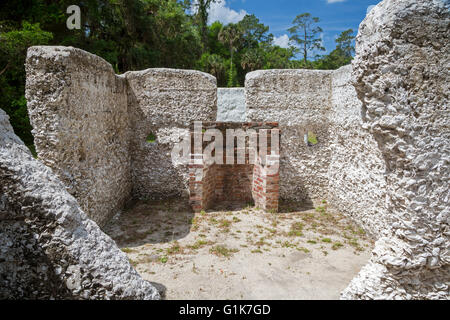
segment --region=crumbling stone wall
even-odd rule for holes
[[[217,88],[217,121],[226,122],[246,122],[246,115],[245,88]]]
[[[188,174],[187,165],[173,165],[171,157],[171,152],[174,145],[182,140],[189,131],[189,124],[194,121],[214,121],[217,113],[217,90],[215,77],[199,71],[167,69],[149,69],[144,71],[128,72],[124,75],[129,85],[128,94],[128,103],[130,111],[132,136],[130,145],[132,161],[131,165],[133,185],[133,195],[142,198],[161,198],[173,195],[188,197]],[[147,141],[149,135],[154,137],[155,141]]]
[[[390,228],[387,218],[387,211],[384,205],[386,193],[386,186],[385,175],[386,167],[377,143],[370,133],[366,130],[361,118],[361,110],[362,104],[359,100],[351,81],[352,65],[335,70],[332,75],[332,95],[330,119],[331,125],[331,154],[328,172],[329,183],[327,201],[332,208],[345,214],[351,218],[376,239],[381,237]]]
[[[95,223],[89,219],[79,206],[75,198],[66,191],[64,186],[51,169],[32,157],[28,149],[13,132],[8,120],[8,116],[0,108],[0,299],[159,299],[159,294],[151,284],[143,280],[131,266],[125,254],[118,248],[113,240],[103,233]]]
[[[125,80],[115,75],[111,65],[99,57],[79,49],[68,47],[29,47],[26,62],[26,92],[27,104],[37,152],[40,160],[52,169],[64,183],[67,189],[79,202],[81,206],[91,219],[102,225],[116,212],[121,209],[130,196],[131,188],[129,140],[129,122]]]
[[[388,213],[385,217],[389,226],[388,233],[377,241],[369,264],[364,267],[343,293],[342,298],[350,299],[449,299],[450,262],[449,242],[450,157],[449,66],[450,58],[450,14],[448,1],[434,0],[421,1],[407,0],[385,0],[372,9],[360,27],[356,42],[356,56],[353,63],[353,77],[358,96],[362,103],[362,116],[367,128],[377,142],[386,166],[386,195],[384,205]]]
[[[280,173],[280,197],[284,199],[313,202],[317,202],[326,199],[328,186],[328,167],[331,155],[330,148],[330,122],[329,115],[331,111],[331,81],[332,71],[302,70],[266,70],[253,72],[246,74],[245,89],[248,121],[278,121],[281,130]],[[308,132],[312,132],[316,135],[318,143],[310,147],[303,138]]]
[[[171,153],[172,147],[187,133],[190,122],[196,120],[215,120],[217,96],[216,80],[213,76],[197,71],[165,69],[152,69],[136,72],[129,72],[120,76],[115,75],[110,64],[98,57],[82,50],[70,47],[39,46],[28,49],[26,65],[27,75],[26,96],[38,157],[57,174],[90,217],[100,225],[106,223],[112,215],[122,209],[129,197],[154,198],[181,195],[188,196],[188,175],[186,166],[172,164]]]

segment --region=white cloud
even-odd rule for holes
[[[279,46],[283,48],[289,48],[290,44],[289,36],[286,34],[285,34],[278,37],[274,37],[273,42],[273,44]]]
[[[246,11],[242,9],[238,12],[226,6],[227,5],[225,0],[220,0],[211,4],[209,11],[208,23],[212,23],[216,21],[220,21],[224,24],[232,23],[236,23],[240,21],[244,18],[247,13]]]
[[[219,1],[211,3],[210,7],[208,11],[208,25],[216,21],[219,21],[224,24],[232,23],[236,23],[240,21],[244,18],[247,13],[245,10],[241,9],[240,11],[236,11],[228,7],[227,6],[226,0],[219,0]],[[191,13],[196,13],[197,9],[196,5],[198,1],[194,0],[191,7]]]
[[[334,3],[344,2],[347,0],[327,0],[327,3],[331,3],[329,4]]]

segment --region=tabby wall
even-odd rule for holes
[[[252,72],[246,75],[245,86],[247,121],[257,121],[278,122],[281,131],[280,170],[280,195],[282,199],[316,202],[326,199],[328,191],[328,167],[331,156],[330,146],[331,140],[330,124],[331,100],[331,85],[332,71],[302,70],[265,70]],[[312,131],[316,135],[318,144],[311,146],[304,141],[304,134]]]
[[[182,140],[189,131],[190,123],[194,121],[215,121],[217,111],[217,90],[215,77],[199,71],[168,69],[149,69],[142,71],[124,73],[124,77],[128,83],[128,102],[130,118],[130,128],[133,133],[130,140],[131,168],[133,187],[133,196],[141,198],[162,198],[170,196],[179,196],[188,197],[188,182],[189,178],[187,164],[172,164],[171,153],[174,145]],[[147,139],[150,135],[152,139]]]
[[[449,207],[450,191],[449,187],[450,175],[450,116],[449,109],[450,75],[448,65],[450,58],[450,7],[448,1],[434,0],[423,1],[407,0],[384,0],[371,10],[361,25],[356,41],[356,54],[353,64],[353,80],[359,98],[362,103],[362,118],[367,129],[376,141],[386,166],[385,208],[387,215],[388,232],[376,242],[370,262],[364,267],[341,296],[347,299],[449,299],[450,261],[450,212]]]
[[[216,80],[213,76],[197,71],[166,69],[150,69],[117,76],[109,63],[94,55],[79,49],[68,47],[39,46],[29,48],[26,64],[27,75],[26,96],[37,152],[40,160],[54,171],[64,183],[67,189],[79,202],[81,206],[93,220],[102,225],[123,208],[126,201],[132,197],[145,198],[158,198],[179,195],[188,197],[188,171],[186,165],[173,165],[171,158],[172,147],[188,133],[189,124],[194,120],[205,121],[215,120],[217,96]]]
[[[121,209],[131,194],[130,156],[129,147],[130,132],[125,79],[115,76],[111,65],[99,57],[79,49],[70,47],[39,46],[29,48],[26,61],[26,94],[28,109],[39,159],[53,170],[64,183],[68,192],[74,196],[91,219],[102,225],[116,212]]]
[[[120,250],[112,239],[102,232],[96,223],[89,219],[52,170],[33,157],[28,149],[14,133],[6,114],[0,108],[0,299],[160,299],[160,294],[150,283],[142,279],[130,263],[125,253]]]
[[[331,126],[331,155],[328,170],[328,203],[332,208],[345,214],[351,218],[376,239],[386,233],[390,226],[387,219],[387,212],[384,206],[386,194],[386,184],[385,175],[386,167],[377,143],[373,137],[366,129],[361,117],[362,104],[358,97],[351,81],[352,65],[335,70],[332,75],[332,93],[330,118]]]

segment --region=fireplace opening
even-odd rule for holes
[[[189,182],[190,204],[195,212],[219,207],[225,204],[232,207],[254,205],[262,209],[275,212],[278,210],[279,190],[279,140],[280,132],[278,128],[278,123],[270,122],[233,123],[229,122],[204,122],[191,125],[190,131],[191,135],[191,148],[189,168]]]

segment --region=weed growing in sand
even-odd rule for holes
[[[210,249],[210,253],[214,254],[218,256],[229,257],[234,253],[240,251],[237,249],[231,249],[221,245],[216,245],[216,246]]]
[[[302,231],[304,226],[303,224],[299,222],[296,222],[291,225],[291,228],[288,234],[290,236],[303,236],[303,235]]]

